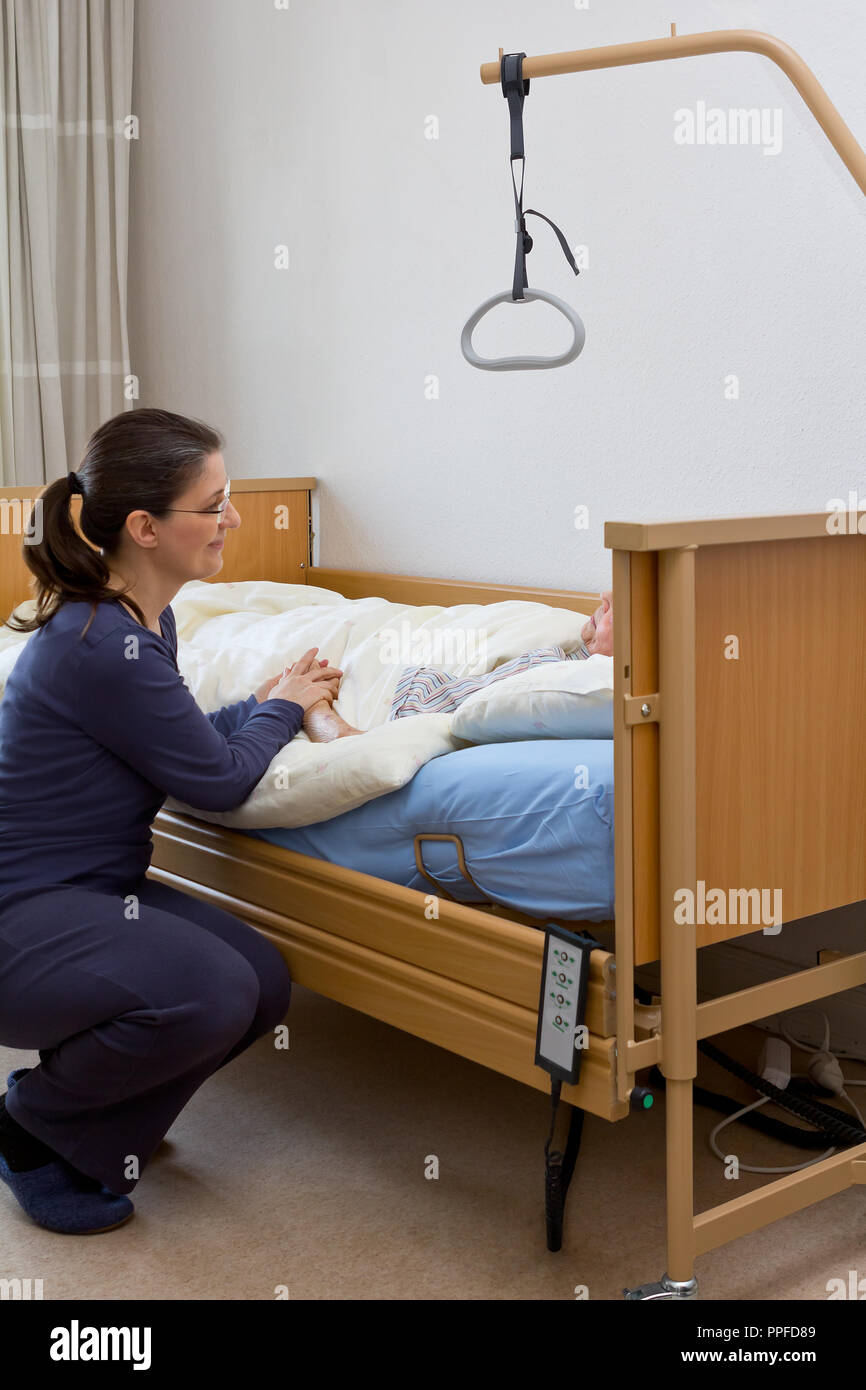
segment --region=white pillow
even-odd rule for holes
[[[459,738],[472,742],[484,743],[542,738],[578,739],[583,738],[613,739],[613,657],[595,653],[587,659],[558,662],[544,662],[487,686],[467,697],[452,715],[451,732]]]

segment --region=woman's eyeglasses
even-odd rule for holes
[[[179,511],[191,514],[218,515],[222,515],[228,505],[230,498],[231,481],[229,480],[226,485],[223,499],[216,508],[202,509],[195,509],[165,508],[168,511]]]

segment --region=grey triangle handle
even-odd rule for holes
[[[510,357],[491,359],[479,356],[472,345],[472,335],[481,318],[493,307],[503,302],[521,303],[514,300],[510,290],[493,296],[480,305],[467,321],[461,334],[461,348],[464,358],[473,366],[484,370],[497,371],[553,368],[563,366],[574,360],[582,350],[585,340],[585,329],[582,321],[572,306],[551,293],[526,287],[523,301],[542,300],[559,310],[571,323],[574,335],[572,343],[564,353],[548,357],[540,356]]]

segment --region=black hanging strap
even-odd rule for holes
[[[525,95],[529,94],[530,80],[522,78],[522,60],[527,55],[523,52],[503,55],[500,62],[502,91],[508,102],[511,121],[511,159],[524,158],[522,112]]]
[[[584,1113],[580,1107],[571,1107],[567,1139],[564,1152],[551,1149],[562,1082],[553,1078],[551,1089],[551,1121],[550,1132],[545,1147],[545,1208],[547,1243],[548,1250],[555,1252],[561,1250],[566,1197],[573,1174],[581,1143]]]
[[[532,250],[533,240],[526,229],[525,216],[530,215],[539,216],[549,224],[555,231],[566,259],[576,275],[579,271],[564,235],[549,218],[533,209],[522,210],[525,166],[523,120],[523,105],[530,86],[529,80],[522,77],[522,63],[525,53],[503,55],[501,62],[501,86],[508,103],[510,116],[511,170],[515,204],[515,224],[517,239],[512,294],[513,300],[522,300],[528,284],[525,257]],[[517,159],[521,160],[521,181],[519,195],[514,176],[513,162]]]

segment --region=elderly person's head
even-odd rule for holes
[[[613,655],[613,630],[612,591],[603,591],[601,595],[602,602],[589,619],[582,630],[581,637],[590,655],[599,654]]]

